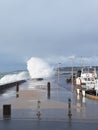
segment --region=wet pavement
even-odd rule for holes
[[[21,129],[26,130],[33,130],[31,129],[38,130],[84,130],[82,129],[87,130],[87,129],[92,130],[97,130],[98,128],[98,123],[94,122],[96,123],[88,122],[85,123],[84,121],[83,123],[79,122],[74,122],[58,121],[36,121],[32,120],[34,121],[30,120],[8,120],[10,121],[6,120],[8,121],[0,121],[0,129],[3,130],[7,130],[5,129],[10,130],[23,130]]]
[[[85,129],[93,130],[91,129],[97,130],[98,128],[98,102],[81,96],[82,95],[78,95],[74,92],[72,92],[72,87],[74,87],[70,84],[66,84],[65,80],[63,76],[62,77],[61,75],[59,84],[58,86],[56,78],[51,80],[51,90],[50,97],[47,96],[47,81],[35,82],[37,81],[28,81],[20,86],[19,91],[19,97],[16,96],[16,89],[15,87],[6,91],[7,92],[2,93],[0,97],[0,128],[1,130],[5,129],[10,130],[22,130],[20,129],[29,130],[33,129],[40,130],[44,130],[48,129],[59,130],[66,130],[64,129],[73,130],[87,130]],[[3,104],[10,104],[12,105],[11,114],[11,118],[8,120],[3,119]],[[69,114],[68,101],[69,97],[71,100],[71,105],[70,109],[72,116],[69,117],[68,114]],[[38,108],[38,102],[40,99],[40,105]],[[40,112],[40,116],[38,116],[39,111]]]

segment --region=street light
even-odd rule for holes
[[[71,92],[71,96],[70,94],[71,97],[69,98],[69,103],[70,103],[72,102],[70,102],[72,97],[73,87],[73,61],[75,57],[73,56],[70,57],[70,58],[72,66],[72,73],[71,71],[72,76],[71,81],[72,79],[72,85]],[[71,119],[72,114],[71,111],[71,107],[69,107],[69,113],[68,114]],[[70,105],[72,104],[68,104]]]
[[[72,86],[73,88],[73,58],[72,60],[72,67],[71,74],[72,76],[71,75]]]
[[[59,75],[60,69],[59,71],[60,67],[60,64],[62,63],[58,63],[58,85],[59,83]]]
[[[72,79],[72,91],[73,89],[73,61],[75,57],[71,56],[73,57],[70,57],[72,66],[72,73],[71,71]]]

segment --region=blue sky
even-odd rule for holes
[[[1,0],[0,3],[0,71],[7,71],[26,68],[26,61],[32,57],[37,57],[42,58],[51,63],[63,62],[66,65],[70,65],[69,60],[68,60],[70,56],[75,56],[76,61],[74,63],[78,64],[79,59],[81,56],[88,59],[87,62],[91,64],[93,64],[93,63],[98,65],[97,59],[98,51],[98,1],[96,0],[93,1],[91,0],[39,0]]]

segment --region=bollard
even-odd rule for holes
[[[42,119],[41,118],[41,114],[39,110],[36,115],[37,115],[38,120]]]
[[[40,109],[40,105],[41,101],[39,99],[38,101],[37,108]]]
[[[6,119],[10,119],[11,117],[11,104],[6,104],[8,105],[3,105],[3,118]]]
[[[19,93],[16,93],[16,98],[19,98]]]
[[[16,92],[19,92],[19,83],[17,81],[16,86]]]
[[[38,120],[42,119],[41,118],[40,107],[41,100],[40,102],[38,99],[37,106],[38,111],[36,115],[37,115]]]
[[[17,81],[16,86],[16,98],[20,97],[19,96],[19,92],[18,94],[19,90],[19,83]]]
[[[49,99],[50,97],[50,82],[48,82],[47,85],[47,95]]]
[[[69,97],[68,102],[68,115],[70,119],[72,115],[71,110],[71,99]]]

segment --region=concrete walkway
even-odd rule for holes
[[[80,122],[72,122],[68,121],[70,122],[62,121],[42,121],[26,120],[8,120],[4,121],[0,121],[0,130],[98,130],[98,123],[86,122],[87,123],[82,122],[84,123]]]

